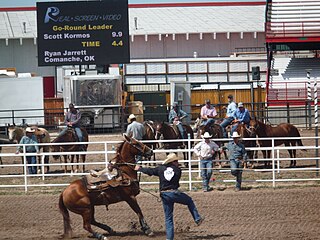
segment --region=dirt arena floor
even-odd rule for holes
[[[244,239],[301,239],[308,240],[319,239],[320,219],[320,187],[298,187],[300,188],[272,189],[252,189],[247,191],[235,192],[230,189],[223,191],[214,191],[206,193],[198,192],[189,194],[193,197],[200,212],[205,217],[205,221],[201,226],[196,227],[186,207],[181,205],[176,205],[174,213],[176,240],[192,240],[217,239],[221,240]],[[60,239],[63,232],[63,226],[62,217],[58,210],[58,194],[18,194],[14,195],[0,195],[0,202],[0,239]],[[165,239],[165,232],[162,206],[156,198],[146,193],[141,193],[138,197],[139,202],[148,223],[154,231],[155,236],[151,238],[143,235],[138,226],[138,219],[126,203],[111,204],[107,212],[104,207],[96,207],[96,219],[110,225],[118,233],[114,236],[107,235],[109,240],[143,240],[150,239],[161,240]],[[71,214],[75,239],[92,239],[82,228],[82,219],[77,215]]]
[[[309,184],[303,185],[293,183],[273,189],[270,184],[266,186],[253,186],[247,183],[244,191],[234,193],[233,184],[223,185],[218,182],[212,184],[214,191],[206,193],[199,191],[194,191],[187,193],[192,196],[201,214],[205,217],[205,222],[197,228],[193,222],[190,214],[185,206],[176,205],[174,217],[175,223],[175,239],[179,240],[230,239],[289,239],[300,239],[307,240],[320,239],[320,184],[315,181]],[[60,239],[63,233],[63,221],[58,209],[58,199],[60,190],[43,191],[32,188],[26,195],[22,189],[11,191],[0,191],[0,239]],[[151,238],[143,235],[138,222],[138,218],[126,203],[110,204],[108,212],[104,206],[96,207],[96,219],[111,226],[117,232],[114,236],[106,234],[109,240],[127,240],[165,239],[164,215],[161,202],[157,202],[157,198],[143,191],[137,198],[148,223],[154,232],[155,236]],[[80,216],[72,213],[71,216],[74,233],[74,239],[92,239],[82,227],[82,220]],[[90,141],[121,140],[121,135],[109,135],[107,136],[91,136]],[[19,174],[21,168],[0,168],[0,174]],[[3,157],[4,164],[15,162],[18,163],[22,160]],[[313,132],[301,131],[302,136],[310,136]],[[305,146],[312,145],[314,140],[303,141]],[[97,160],[94,156],[88,155],[88,161]],[[298,162],[299,166],[308,166],[314,165]],[[230,177],[229,175],[216,175],[217,178]],[[12,149],[4,149],[4,152],[12,152]],[[95,150],[92,146],[88,146],[90,150]],[[152,189],[152,194],[159,195]],[[52,171],[61,172],[61,168],[56,168],[60,170]],[[307,154],[313,154],[309,150]],[[305,154],[300,152],[298,156]]]

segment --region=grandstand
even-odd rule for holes
[[[320,30],[320,1],[314,0],[268,0],[266,10],[266,23],[265,25],[268,61],[268,73],[266,85],[267,87],[266,101],[269,106],[282,106],[290,103],[294,105],[305,105],[308,99],[308,87],[313,87],[313,82],[320,78],[320,60],[319,56]],[[307,71],[311,73],[307,77]]]

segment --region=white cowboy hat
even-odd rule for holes
[[[239,132],[233,132],[232,137],[233,138],[240,138],[241,136],[237,133]]]
[[[244,107],[244,106],[242,102],[239,102],[238,104],[238,108],[243,107]]]
[[[163,162],[162,164],[167,164],[178,160],[179,159],[177,155],[174,153],[170,153],[167,157]]]
[[[202,134],[202,138],[206,139],[211,138],[212,138],[212,134],[211,136],[208,132],[205,132],[203,136]]]
[[[130,114],[129,117],[130,120],[136,118],[136,116],[134,114]]]
[[[27,127],[25,131],[31,133],[35,132],[35,130],[29,127]]]

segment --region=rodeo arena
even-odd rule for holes
[[[0,239],[79,239],[128,240],[165,239],[169,240],[254,239],[319,239],[320,193],[319,141],[317,80],[320,76],[320,0],[266,0],[140,1],[136,0],[52,1],[31,1],[15,6],[14,1],[0,4],[0,207]],[[249,114],[242,121],[236,112]],[[234,113],[229,115],[232,105]]]

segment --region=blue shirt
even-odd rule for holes
[[[173,109],[169,112],[169,118],[168,116],[169,123],[173,123],[174,118],[177,117],[181,118],[185,116],[186,118],[188,115],[188,114],[182,110],[178,109],[177,112]]]
[[[234,112],[238,109],[237,108],[236,103],[232,101],[233,102],[230,102],[227,108],[226,116],[229,117],[233,117]]]
[[[32,135],[31,138],[27,136],[23,136],[20,141],[20,144],[35,144],[35,145],[26,146],[26,152],[38,152],[39,150],[39,146],[37,144],[38,144],[37,139],[35,135]],[[18,146],[17,148],[17,152],[18,151],[22,150],[23,146]]]
[[[229,160],[235,160],[241,158],[239,159],[247,160],[247,153],[245,149],[245,146],[241,143],[239,142],[237,145],[234,141],[230,141],[232,142],[229,142],[227,147],[229,152]]]
[[[132,133],[132,137],[133,137],[138,140],[142,140],[144,135],[145,135],[145,127],[140,123],[136,121],[133,121],[132,123],[128,125],[126,133],[128,136],[131,132]]]
[[[76,113],[72,113],[71,111],[68,111],[65,117],[65,123],[66,125],[69,121],[71,123],[73,127],[80,127],[81,112],[78,110],[76,110]]]
[[[238,108],[237,108],[233,115],[234,118],[239,120],[242,124],[243,123],[249,124],[250,120],[250,116],[249,112],[245,107],[242,111]]]

